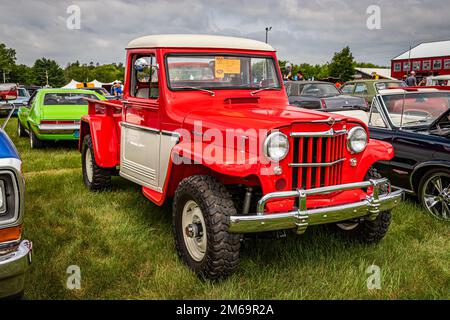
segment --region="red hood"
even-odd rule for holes
[[[296,123],[308,122],[327,119],[331,116],[336,119],[346,119],[346,117],[335,114],[331,115],[327,113],[299,108],[294,106],[282,106],[278,107],[274,106],[265,106],[258,104],[242,104],[238,105],[225,105],[214,109],[213,113],[210,108],[197,108],[192,111],[185,117],[184,124],[185,127],[192,127],[195,121],[201,121],[203,129],[215,128],[222,130],[231,128],[236,129],[265,129],[269,130],[286,126]]]

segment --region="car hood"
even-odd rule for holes
[[[84,115],[88,114],[88,105],[47,105],[42,107],[41,112],[40,117],[41,115],[41,120],[79,120]]]
[[[13,158],[20,159],[20,157],[16,148],[12,141],[7,134],[3,129],[0,129],[0,158]]]
[[[186,116],[184,122],[186,128],[192,128],[197,123],[197,127],[200,123],[203,129],[215,128],[220,130],[233,129],[264,129],[269,130],[286,126],[296,123],[306,123],[314,121],[323,121],[332,117],[336,119],[347,119],[343,116],[305,109],[294,106],[262,106],[258,104],[243,104],[238,106],[233,105],[216,108],[213,113],[210,108],[195,109]]]

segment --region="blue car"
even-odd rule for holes
[[[21,171],[22,162],[18,153],[13,143],[5,131],[4,126],[0,128],[0,298],[20,297],[24,289],[25,279],[27,271],[31,262],[32,242],[22,239],[25,189],[25,181]],[[5,85],[0,85],[0,101],[2,97],[2,86],[4,90]]]

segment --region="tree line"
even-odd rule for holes
[[[48,84],[53,87],[59,87],[63,86],[73,79],[80,82],[87,82],[95,79],[101,82],[111,82],[115,80],[124,80],[124,75],[125,69],[122,63],[101,64],[92,62],[88,64],[77,61],[69,64],[63,69],[55,60],[49,59],[44,57],[36,60],[32,67],[22,64],[16,64],[16,51],[0,42],[0,82],[12,82],[27,85],[34,85],[43,86]],[[341,82],[345,82],[353,79],[356,67],[377,68],[384,68],[371,63],[361,62],[355,61],[348,45],[340,51],[335,53],[331,61],[321,65],[319,64],[313,65],[306,63],[298,64],[291,64],[292,68],[291,74],[295,75],[299,70],[303,75],[304,79],[315,79],[317,80],[331,78]],[[286,72],[286,65],[289,61],[280,60],[279,64],[283,73]]]
[[[334,53],[331,61],[321,65],[320,64],[312,65],[307,63],[299,64],[291,64],[292,69],[290,74],[295,75],[300,71],[302,74],[304,79],[311,79],[320,80],[332,78],[342,83],[352,80],[355,74],[355,68],[359,67],[362,68],[387,68],[389,67],[381,66],[367,62],[356,62],[350,49],[347,45],[340,51]],[[279,64],[283,74],[287,74],[286,68],[287,60],[280,60]]]
[[[45,58],[45,57],[37,59],[31,67],[24,64],[16,64],[16,51],[0,42],[0,82],[4,82],[19,83],[25,85],[33,85],[44,86],[48,83],[51,87],[62,87],[73,79],[80,82],[87,82],[95,79],[101,82],[111,82],[115,80],[119,80],[123,81],[125,69],[122,63],[117,64],[115,63],[101,65],[98,63],[90,62],[89,64],[77,62],[69,63],[64,69],[54,60]]]

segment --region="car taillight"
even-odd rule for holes
[[[41,124],[52,124],[56,125],[61,124],[80,124],[80,121],[78,120],[43,120],[42,119]]]
[[[321,99],[321,104],[323,109],[326,109],[327,108],[326,101],[323,99]]]

